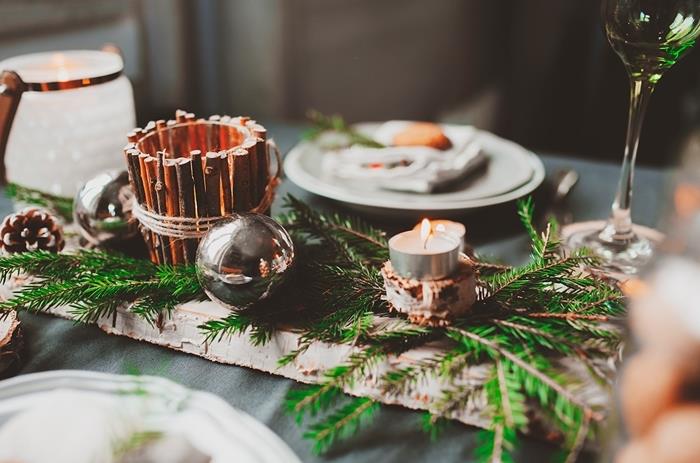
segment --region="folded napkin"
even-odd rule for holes
[[[414,122],[404,121],[390,121],[381,125],[372,135],[375,140],[387,146],[386,148],[371,148],[358,145],[328,153],[324,158],[323,170],[338,178],[361,182],[367,186],[384,189],[422,193],[430,193],[460,179],[473,172],[488,160],[476,140],[477,130],[469,126],[454,126],[442,128],[444,132],[453,145],[449,150],[440,150],[425,146],[390,146],[395,135]]]

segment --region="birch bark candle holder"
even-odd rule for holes
[[[459,252],[464,242],[464,234],[449,234],[436,229],[435,225],[445,225],[446,221],[430,221],[425,219],[412,230],[397,234],[389,240],[390,258],[381,268],[387,300],[391,310],[405,314],[412,323],[427,326],[447,326],[456,318],[468,312],[476,300],[476,276],[472,261],[465,255]]]
[[[387,261],[381,268],[381,272],[384,282],[387,301],[391,310],[400,313],[405,314],[412,323],[425,326],[449,326],[454,319],[465,314],[470,310],[476,299],[476,274],[470,259],[462,254],[459,260],[457,268],[451,275],[437,280],[423,280],[401,276],[393,267],[391,261]]]
[[[178,109],[175,120],[149,122],[143,129],[137,128],[128,134],[128,143],[124,148],[124,154],[137,203],[134,207],[134,214],[139,221],[153,262],[171,264],[194,263],[199,241],[214,223],[237,212],[268,213],[279,181],[279,154],[276,147],[266,137],[266,128],[247,117],[212,116],[208,119],[198,119],[192,114]],[[277,172],[272,175],[270,157],[273,152],[277,157]]]

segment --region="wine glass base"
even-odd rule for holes
[[[647,265],[654,255],[654,249],[664,238],[663,234],[650,228],[637,225],[633,225],[633,235],[628,239],[617,241],[603,233],[607,225],[607,221],[591,221],[571,224],[562,229],[562,241],[565,247],[571,250],[587,248],[603,260],[604,268],[613,276],[620,277],[636,275]]]

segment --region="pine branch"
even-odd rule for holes
[[[519,200],[517,206],[518,210],[518,214],[524,227],[530,238],[531,242],[533,259],[537,262],[544,262],[547,258],[557,254],[559,246],[559,242],[557,238],[557,225],[555,221],[550,221],[547,225],[546,230],[540,234],[536,229],[534,225],[534,202],[531,196],[523,200]]]
[[[301,422],[305,414],[309,412],[312,416],[320,411],[328,408],[340,394],[344,388],[352,386],[356,377],[365,375],[368,370],[387,354],[381,348],[369,347],[351,354],[345,363],[326,371],[323,375],[323,381],[317,385],[307,386],[305,391],[300,392],[290,392],[287,398],[286,406],[287,410],[295,415],[297,422]]]
[[[452,350],[423,359],[410,366],[397,369],[391,369],[385,373],[381,379],[382,389],[385,394],[390,395],[397,395],[405,393],[429,377],[448,376],[448,372],[457,374],[457,370],[461,370],[460,366],[464,366],[463,361],[470,357],[471,353],[458,350]],[[460,364],[453,372],[452,369],[456,364]]]
[[[7,197],[16,201],[45,208],[61,217],[68,222],[72,222],[73,218],[73,199],[71,198],[57,196],[42,192],[38,190],[27,188],[14,183],[8,183],[5,187],[5,192]]]
[[[349,403],[337,410],[324,420],[311,426],[308,431],[304,433],[304,437],[314,441],[313,451],[317,454],[323,453],[335,442],[340,439],[345,439],[355,434],[362,424],[366,424],[370,421],[372,416],[379,408],[379,404],[371,399],[363,397],[352,398]]]
[[[533,198],[530,196],[517,202],[517,212],[521,222],[523,225],[532,243],[534,244],[539,242],[539,236],[537,231],[534,226],[534,203]]]
[[[96,323],[99,319],[113,315],[119,307],[123,305],[122,302],[110,300],[112,301],[102,301],[98,302],[82,301],[72,304],[69,312],[75,320],[81,323]]]
[[[385,146],[371,138],[364,135],[348,126],[342,117],[338,115],[327,116],[315,110],[310,110],[307,114],[308,119],[313,123],[313,127],[302,135],[305,140],[315,140],[323,133],[329,131],[337,132],[347,136],[350,145],[361,145],[374,148],[382,148]]]
[[[130,310],[152,323],[160,312],[169,310],[179,303],[204,297],[193,267],[158,267],[148,261],[95,250],[81,250],[74,253],[54,254],[43,251],[15,254],[0,258],[0,280],[7,281],[13,274],[28,273],[35,278],[15,292],[12,298],[0,304],[0,311],[15,309],[35,311],[44,311],[54,307],[68,306],[78,322],[92,322],[114,313],[120,306],[134,303]]]
[[[585,441],[590,421],[602,418],[567,386],[576,384],[555,363],[563,356],[578,356],[595,376],[607,379],[594,362],[616,354],[621,338],[615,328],[600,323],[625,314],[621,292],[596,276],[581,273],[581,265],[594,265],[597,261],[584,253],[561,258],[555,223],[539,234],[533,225],[534,206],[531,201],[520,204],[519,213],[532,242],[532,262],[518,268],[477,262],[482,281],[478,301],[471,313],[448,329],[422,328],[388,313],[379,265],[388,258],[385,234],[354,219],[335,214],[321,214],[291,196],[286,200],[290,209],[284,219],[296,243],[297,267],[283,297],[267,300],[254,310],[232,313],[222,319],[209,321],[200,326],[210,343],[245,332],[255,345],[267,342],[281,320],[293,321],[301,334],[297,349],[280,359],[280,365],[289,363],[316,341],[353,345],[354,351],[343,364],[325,371],[319,384],[290,391],[286,405],[298,420],[324,412],[324,419],[310,426],[306,436],[314,441],[319,452],[340,438],[350,435],[371,416],[377,405],[370,399],[353,399],[344,404],[339,400],[382,359],[433,340],[451,341],[448,348],[406,368],[389,368],[378,380],[385,394],[403,394],[431,376],[447,384],[424,418],[424,427],[435,434],[447,417],[463,412],[473,401],[487,398],[493,426],[479,450],[485,462],[497,457],[507,462],[515,445],[517,432],[527,426],[524,402],[532,400],[559,430],[570,429],[567,441],[574,452]],[[0,309],[44,310],[66,304],[79,321],[94,321],[112,314],[124,304],[133,313],[155,324],[180,303],[205,297],[193,266],[156,266],[150,262],[97,251],[82,251],[72,254],[27,253],[0,258],[0,280],[25,272],[36,278],[11,299],[0,304]],[[463,378],[471,363],[493,363],[492,375],[482,386]],[[393,316],[390,323],[378,324],[377,314]]]
[[[514,459],[509,449],[514,448],[517,440],[517,435],[511,430],[506,428],[501,424],[497,424],[492,429],[480,431],[477,436],[478,445],[474,452],[476,460],[481,463],[514,463]]]
[[[606,315],[589,315],[573,313],[562,313],[540,312],[532,312],[530,313],[524,313],[525,316],[532,318],[548,318],[568,320],[583,320],[601,322],[607,322],[611,319]]]
[[[587,414],[584,414],[580,424],[579,425],[571,445],[567,456],[564,463],[576,463],[585,443],[590,427],[590,419]]]
[[[506,383],[506,379],[502,361],[496,361],[496,369],[497,375],[496,375],[499,392],[501,406],[500,407],[502,411],[504,423],[507,427],[511,428],[515,427],[513,408],[511,404],[511,399],[508,394],[508,386]]]
[[[462,410],[475,408],[474,404],[481,394],[484,388],[471,384],[455,384],[442,390],[439,398],[431,403],[429,407],[429,412],[436,417],[450,417],[454,413]]]
[[[243,314],[236,312],[231,312],[229,315],[221,319],[207,321],[197,328],[206,334],[205,342],[212,342],[219,341],[225,337],[229,337],[242,334],[254,325],[253,319]]]
[[[445,429],[449,421],[441,416],[435,415],[428,411],[421,414],[421,424],[422,430],[430,436],[431,441],[435,441]]]
[[[334,257],[340,256],[343,260],[361,263],[366,262],[383,263],[388,257],[388,251],[385,232],[374,228],[356,218],[352,218],[338,214],[322,214],[313,210],[309,206],[289,194],[284,201],[284,207],[289,211],[280,218],[280,222],[295,232],[299,232],[308,237],[321,240],[329,250],[335,251]]]
[[[585,403],[545,373],[539,370],[520,357],[512,352],[505,349],[493,341],[485,338],[467,330],[459,328],[449,328],[448,331],[457,335],[458,338],[467,339],[474,341],[484,347],[491,356],[496,359],[502,356],[524,372],[544,385],[559,396],[574,405],[578,407],[586,413],[594,420],[599,421],[603,419],[602,415],[592,409]],[[544,398],[540,395],[540,399]]]
[[[138,299],[129,307],[129,311],[143,318],[152,325],[155,325],[161,316],[169,316],[176,306],[173,301],[163,295],[148,295]]]
[[[512,266],[475,260],[471,262],[476,269],[483,272],[500,272],[510,270],[513,268]]]

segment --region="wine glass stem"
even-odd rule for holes
[[[606,234],[606,239],[618,242],[626,242],[634,237],[631,216],[631,205],[634,175],[634,170],[641,130],[648,102],[654,89],[654,84],[645,78],[631,77],[631,86],[629,116],[625,151],[616,195],[613,203],[609,225],[610,230]]]

